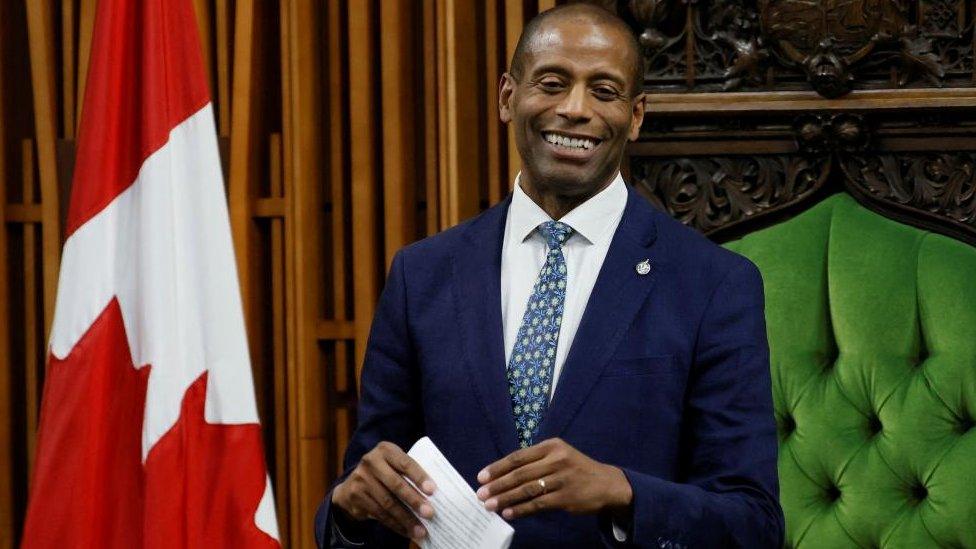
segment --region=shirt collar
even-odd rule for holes
[[[560,221],[569,225],[578,234],[592,244],[608,237],[611,229],[616,226],[626,206],[627,194],[625,183],[618,172],[611,184],[595,195],[566,214]],[[521,189],[520,174],[516,178],[510,212],[510,220],[514,235],[521,241],[525,241],[541,223],[552,220],[548,214]]]

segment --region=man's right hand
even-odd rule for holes
[[[383,441],[364,456],[348,477],[333,490],[332,503],[354,520],[375,519],[388,528],[408,538],[419,540],[426,535],[426,531],[415,516],[405,507],[403,502],[421,516],[428,519],[433,517],[433,508],[427,501],[425,495],[432,495],[436,487],[433,482],[418,464],[395,444]],[[425,493],[420,493],[404,480],[404,476]]]

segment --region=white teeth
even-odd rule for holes
[[[564,147],[588,150],[593,148],[596,144],[594,141],[587,139],[570,138],[553,133],[547,133],[543,135],[547,142]]]

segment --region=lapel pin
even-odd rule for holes
[[[638,275],[647,275],[651,271],[651,267],[650,263],[648,259],[644,259],[644,260],[638,263],[635,268]]]

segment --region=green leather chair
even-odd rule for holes
[[[831,196],[793,218],[725,244],[754,261],[763,273],[776,416],[780,438],[779,475],[787,529],[787,547],[808,548],[860,547],[865,548],[976,547],[976,247],[891,220],[864,208],[845,192]]]

